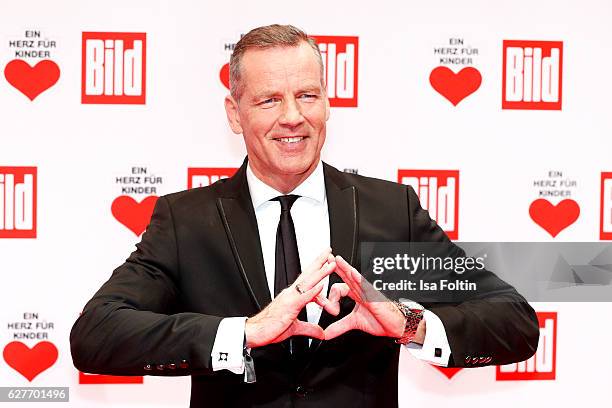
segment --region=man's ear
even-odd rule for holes
[[[329,119],[330,113],[330,104],[329,99],[327,95],[327,92],[325,88],[322,89],[324,89],[325,103],[325,119],[326,121]]]
[[[242,134],[243,132],[242,128],[240,124],[240,118],[238,108],[238,104],[231,95],[227,95],[224,101],[227,118],[230,126],[232,130],[235,134]]]

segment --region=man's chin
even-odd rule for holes
[[[280,174],[287,176],[300,176],[313,171],[317,164],[318,160],[310,160],[305,162],[301,161],[294,163],[288,162],[280,163],[279,169],[281,170]]]

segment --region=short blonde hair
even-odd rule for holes
[[[241,82],[241,60],[245,53],[250,49],[263,49],[275,47],[297,47],[303,42],[307,43],[314,51],[321,68],[321,83],[324,88],[323,69],[323,62],[319,48],[315,40],[310,37],[303,31],[291,25],[282,25],[275,24],[256,28],[250,31],[239,40],[234,49],[230,59],[230,93],[237,102],[241,96],[243,89]]]

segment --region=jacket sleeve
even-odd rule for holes
[[[177,243],[171,208],[167,199],[161,196],[157,202],[149,225],[136,249],[122,266],[118,267],[88,303],[72,328],[70,335],[71,352],[75,367],[83,372],[116,375],[175,375],[212,374],[211,363],[211,351],[221,317],[194,313],[173,313],[176,307],[178,293],[177,282],[180,278]]]
[[[444,325],[451,351],[448,367],[474,367],[488,365],[501,365],[526,360],[534,354],[537,348],[539,337],[539,327],[536,313],[525,299],[510,285],[488,270],[481,270],[472,279],[478,282],[478,290],[469,298],[460,302],[432,303],[422,305],[438,316]],[[452,244],[444,232],[430,217],[427,211],[422,208],[414,190],[408,186],[408,201],[411,224],[411,242],[448,242],[448,248],[452,248],[453,256],[465,256],[464,250]]]

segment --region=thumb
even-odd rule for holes
[[[299,320],[295,320],[293,325],[292,336],[304,336],[321,340],[325,340],[325,335],[323,329],[319,325]]]
[[[324,332],[326,340],[330,340],[343,334],[355,328],[354,323],[354,315],[352,311],[350,314],[339,320],[331,324],[326,328]]]

